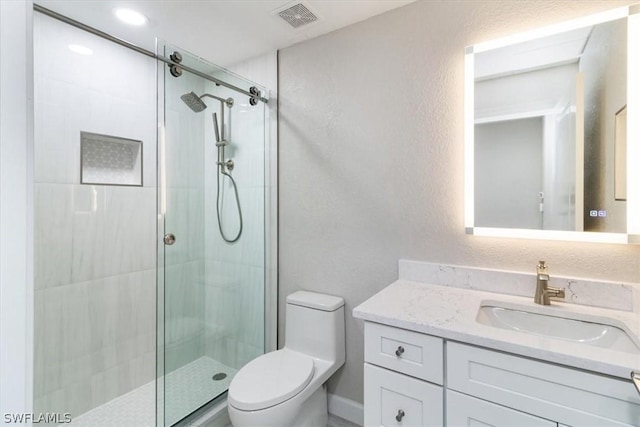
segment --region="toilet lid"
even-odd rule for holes
[[[314,370],[314,364],[311,357],[286,349],[265,354],[245,365],[234,377],[229,387],[228,398],[230,404],[239,410],[257,410],[276,405],[294,396],[307,386],[313,376]]]

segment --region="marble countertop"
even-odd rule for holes
[[[368,321],[379,323],[466,343],[623,378],[628,379],[632,370],[640,371],[640,353],[629,353],[578,343],[489,326],[476,322],[479,306],[498,303],[504,306],[532,312],[592,321],[600,319],[608,324],[621,328],[631,336],[636,345],[640,347],[640,317],[638,312],[607,309],[553,301],[551,306],[541,306],[534,303],[533,298],[444,286],[406,280],[398,280],[373,296],[353,310],[354,317]]]

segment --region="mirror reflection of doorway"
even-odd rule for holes
[[[540,210],[539,194],[543,188],[543,121],[541,117],[499,121],[475,125],[475,186],[475,217],[477,226],[495,227],[541,229],[543,222],[543,214]]]
[[[476,175],[476,221],[480,226],[550,230],[574,230],[576,213],[576,190],[575,171],[576,157],[575,134],[575,113],[570,107],[563,111],[552,114],[509,120],[486,121],[475,125],[476,149],[475,153]]]

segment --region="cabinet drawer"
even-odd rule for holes
[[[438,384],[443,384],[443,339],[375,323],[365,322],[365,361],[380,366],[384,367]]]
[[[368,427],[375,426],[411,427],[434,426],[443,427],[443,388],[426,382],[365,363],[364,371],[364,425]]]
[[[447,417],[447,427],[487,426],[498,427],[557,427],[557,423],[498,405],[452,391],[447,390],[446,395],[447,407],[446,411]]]
[[[447,342],[447,388],[484,399],[531,414],[538,414],[563,424],[575,426],[640,426],[640,400],[635,389],[630,381],[588,372],[458,343]]]

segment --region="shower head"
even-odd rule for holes
[[[228,108],[232,108],[234,104],[234,101],[232,97],[226,99],[213,95],[206,93],[201,96],[198,95],[192,91],[192,92],[182,95],[181,98],[186,105],[193,111],[197,113],[202,111],[208,107],[201,98],[209,97],[217,100],[225,104]]]
[[[181,96],[182,101],[193,111],[197,113],[202,111],[208,107],[197,94],[192,91],[188,93]]]

